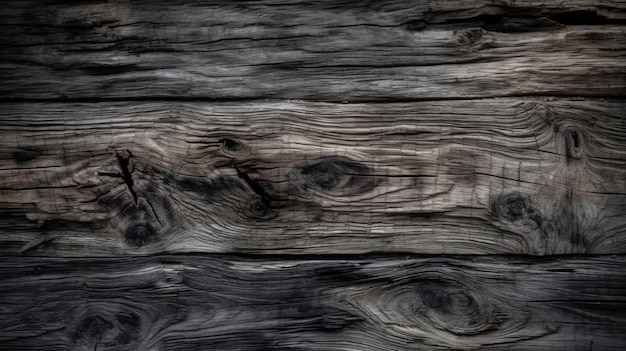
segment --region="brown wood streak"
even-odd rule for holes
[[[215,258],[196,256],[163,256],[150,258],[70,259],[28,258],[13,257],[0,267],[1,300],[0,341],[7,350],[78,350],[108,349],[157,350],[221,349],[236,350],[472,350],[555,350],[618,349],[626,340],[626,274],[624,258],[519,259],[483,257],[477,261],[453,258],[344,260],[244,260],[231,257]]]
[[[0,156],[4,166],[0,170],[1,254],[26,253],[69,256],[100,256],[190,252],[298,253],[320,254],[394,252],[465,254],[521,253],[537,255],[577,253],[626,253],[626,150],[626,125],[622,117],[624,101],[529,99],[512,99],[376,104],[342,104],[291,102],[215,103],[138,102],[78,103],[8,103],[0,113]]]
[[[626,18],[624,3],[616,1],[537,1],[524,3],[483,1],[322,1],[306,4],[300,1],[273,2],[217,1],[116,1],[105,2],[13,1],[5,4],[0,14],[3,30],[0,34],[0,95],[4,98],[153,98],[158,97],[229,99],[258,98],[290,98],[332,101],[356,101],[461,98],[527,95],[622,96],[626,90],[626,74],[623,63],[626,47],[623,22]]]

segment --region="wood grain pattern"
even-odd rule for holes
[[[622,100],[487,99],[483,100],[382,104],[345,104],[289,102],[211,103],[144,102],[70,103],[8,103],[0,113],[0,156],[2,160],[0,202],[1,253],[74,256],[138,255],[175,252],[307,253],[322,254],[397,252],[465,254],[520,253],[538,255],[578,253],[626,253],[626,127]]]
[[[617,20],[626,18],[626,6],[623,1],[601,0],[572,0],[565,2],[558,2],[542,0],[512,1],[482,1],[448,0],[446,1],[429,1],[429,8],[425,16],[429,23],[443,23],[471,18],[478,19],[482,16],[513,16],[529,18],[542,16],[547,18],[552,17],[567,23],[586,23],[601,24],[606,20]]]
[[[9,1],[0,12],[0,51],[0,97],[7,98],[62,99],[69,98],[99,99],[106,98],[203,98],[216,99],[283,98],[336,101],[412,100],[531,95],[603,96],[623,96],[626,86],[624,22],[626,18],[626,7],[621,1],[536,1],[523,3],[484,1],[323,1],[307,4],[297,1],[275,2],[217,1],[119,1],[105,2],[29,1]]]
[[[428,258],[361,260],[244,260],[231,257],[167,256],[150,258],[80,259],[20,258],[5,259],[0,269],[1,310],[0,343],[8,350],[178,350],[200,349],[223,350],[499,350],[618,350],[626,341],[626,262],[624,258],[560,258],[542,260],[483,257],[474,261],[455,258]]]
[[[7,0],[0,7],[0,349],[10,351],[101,350],[317,350],[401,351],[408,350],[567,351],[623,350],[626,343],[626,5],[622,0],[521,1],[469,0],[322,0],[318,1],[116,0],[105,1]]]

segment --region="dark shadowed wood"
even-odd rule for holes
[[[241,350],[504,350],[618,350],[626,341],[626,263],[624,258],[569,258],[542,260],[483,257],[474,261],[452,258],[384,260],[243,260],[230,257],[167,256],[141,259],[64,260],[12,257],[0,266],[1,314],[0,341],[5,349],[16,350]]]
[[[493,99],[489,100],[382,104],[339,104],[294,102],[218,104],[192,103],[26,103],[4,104],[0,134],[2,159],[0,201],[1,253],[8,254],[99,256],[177,252],[330,253],[399,252],[471,254],[500,253],[554,254],[573,253],[626,253],[626,131],[622,101],[531,99]]]
[[[6,3],[0,13],[0,97],[5,98],[135,98],[158,97],[226,99],[257,98],[295,98],[332,101],[353,100],[361,101],[484,97],[538,94],[550,95],[621,96],[626,90],[626,38],[623,34],[626,15],[624,3],[617,1],[542,1],[505,4],[492,1],[387,1],[321,1],[308,4],[298,1],[275,2],[265,1],[111,1],[107,2],[13,1]]]
[[[568,24],[578,24],[582,23],[597,24],[626,19],[626,5],[623,1],[601,0],[572,0],[559,2],[547,0],[503,1],[480,0],[474,1],[458,0],[432,1],[428,2],[429,8],[425,15],[427,22],[432,23],[442,23],[466,20],[467,18],[478,20],[482,17],[489,16],[496,17],[492,20],[502,20],[502,17],[512,16],[526,19],[536,17],[553,18]]]

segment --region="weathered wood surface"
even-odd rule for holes
[[[0,350],[623,350],[626,340],[626,2],[607,0],[539,1],[451,0],[314,1],[89,1],[4,1],[0,15]]]
[[[533,95],[602,96],[622,96],[626,90],[626,38],[623,25],[626,20],[626,5],[620,1],[535,1],[531,2],[469,1],[321,1],[308,4],[298,1],[273,2],[267,1],[149,1],[70,2],[64,1],[7,1],[0,12],[0,97],[5,98],[57,99],[62,98],[209,98],[213,99],[280,98],[338,101],[404,100]]]
[[[433,258],[354,260],[243,260],[230,257],[166,256],[162,257],[89,260],[11,257],[0,266],[0,286],[3,317],[0,321],[0,342],[6,350],[319,350],[551,350],[619,350],[626,342],[626,262],[625,257],[545,259],[482,257],[473,261],[456,258]]]
[[[623,101],[531,99],[494,99],[488,100],[382,104],[343,104],[292,102],[223,104],[156,102],[130,103],[5,103],[0,114],[0,174],[1,254],[27,253],[70,256],[99,256],[177,252],[329,253],[400,252],[469,254],[520,253],[537,255],[575,253],[626,253],[626,121],[623,117]]]

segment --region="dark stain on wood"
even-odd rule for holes
[[[21,150],[13,151],[12,158],[19,164],[27,162],[34,159],[39,156],[42,152],[38,150],[33,150],[23,149]]]
[[[148,244],[156,239],[156,235],[154,229],[148,224],[136,224],[128,228],[124,235],[127,243],[136,245],[138,247]]]
[[[198,193],[205,197],[206,201],[210,201],[215,200],[215,195],[219,193],[226,193],[236,191],[243,191],[245,188],[240,179],[227,176],[220,176],[214,179],[207,179],[201,176],[193,176],[177,175],[172,183],[174,187],[184,191],[190,191]]]
[[[523,32],[544,31],[559,30],[565,28],[565,26],[557,22],[545,17],[533,18],[517,18],[499,17],[496,22],[494,19],[484,21],[487,23],[482,27],[490,31],[505,32]]]

